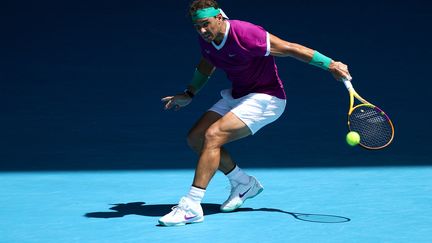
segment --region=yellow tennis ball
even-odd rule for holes
[[[360,135],[356,132],[354,131],[352,131],[348,133],[346,137],[346,142],[351,146],[355,146],[359,144],[360,142]]]

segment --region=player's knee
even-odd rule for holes
[[[208,146],[216,146],[214,147],[222,146],[221,141],[221,132],[217,127],[211,126],[211,127],[207,129],[204,137],[205,139],[205,144]]]

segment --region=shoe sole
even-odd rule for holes
[[[255,195],[250,197],[247,197],[242,203],[238,204],[233,208],[227,209],[222,209],[221,207],[221,211],[224,212],[231,212],[241,207],[246,201],[246,200],[251,199],[255,197],[261,193],[264,189],[262,186]]]
[[[159,220],[158,219],[159,225],[164,226],[170,227],[175,226],[183,226],[187,224],[202,223],[204,221],[204,217],[200,219],[199,220],[187,222],[177,223],[165,223]]]

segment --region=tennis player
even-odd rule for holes
[[[221,206],[221,211],[228,212],[238,209],[248,199],[257,196],[264,188],[255,177],[249,175],[237,165],[223,145],[254,134],[262,128],[280,117],[284,110],[286,103],[286,97],[281,79],[279,77],[274,57],[291,57],[329,71],[338,80],[350,77],[347,65],[333,60],[314,50],[301,45],[285,41],[268,32],[261,27],[248,22],[237,20],[230,20],[220,8],[215,0],[195,0],[190,5],[189,11],[193,23],[199,35],[199,41],[202,57],[197,66],[191,82],[183,93],[163,98],[165,109],[179,109],[187,106],[206,83],[216,68],[223,70],[232,84],[232,88],[221,91],[221,99],[206,112],[202,116],[191,129],[188,135],[188,144],[199,156],[191,189],[170,212],[158,220],[161,225],[172,226],[202,222],[204,218],[201,203],[208,185],[213,176],[218,169],[227,176],[231,185],[231,192],[228,198]]]

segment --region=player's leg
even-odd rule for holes
[[[221,151],[222,145],[245,137],[251,135],[251,131],[247,125],[235,115],[231,112],[228,113],[210,126],[206,131],[204,137],[204,141],[200,156],[195,173],[193,184],[193,186],[204,189],[207,187],[209,182],[218,168],[221,160]]]
[[[210,126],[221,118],[223,116],[213,111],[208,111],[196,122],[189,132],[187,137],[187,141],[190,148],[194,150],[198,155],[200,154],[203,146],[205,134],[207,130]],[[219,170],[226,174],[234,169],[236,165],[232,159],[228,151],[223,147],[222,147],[220,152],[221,156],[221,160],[219,166]]]
[[[256,181],[257,186],[253,188],[249,194],[248,193],[249,198],[253,197],[260,193],[263,189],[261,185],[255,178],[250,176],[237,165],[232,159],[230,155],[224,147],[222,146],[220,150],[220,155],[221,159],[218,169],[224,173],[227,177],[231,186],[231,191],[229,197],[223,204],[221,208],[222,211],[231,211],[241,206],[238,202],[238,200],[233,200],[233,195],[240,189],[239,184],[247,185],[252,180]],[[203,146],[205,134],[208,128],[223,116],[218,113],[213,111],[208,111],[197,121],[188,134],[188,144],[198,155],[200,154]],[[220,102],[213,108],[222,113],[225,109],[223,106],[224,102]]]
[[[203,190],[201,194],[197,194],[197,198],[201,200],[204,195],[205,190],[218,167],[221,155],[221,148],[224,144],[243,138],[252,134],[251,129],[236,115],[232,112],[228,112],[228,113],[210,126],[206,131],[205,138],[195,173],[192,189],[194,190],[198,188]],[[232,188],[230,195],[224,204],[221,205],[221,210],[226,212],[234,210],[241,206],[246,199],[256,197],[263,189],[260,183],[253,177],[249,176],[236,166],[228,175]]]
[[[171,212],[159,219],[159,223],[166,226],[170,226],[183,225],[189,223],[196,223],[204,221],[204,216],[202,208],[200,204],[205,192],[206,187],[218,168],[221,160],[221,146],[227,143],[247,136],[251,134],[251,132],[247,126],[231,112],[230,112],[216,121],[207,129],[204,136],[204,140],[200,156],[195,173],[193,184],[189,192],[186,196],[182,197],[178,205]]]

